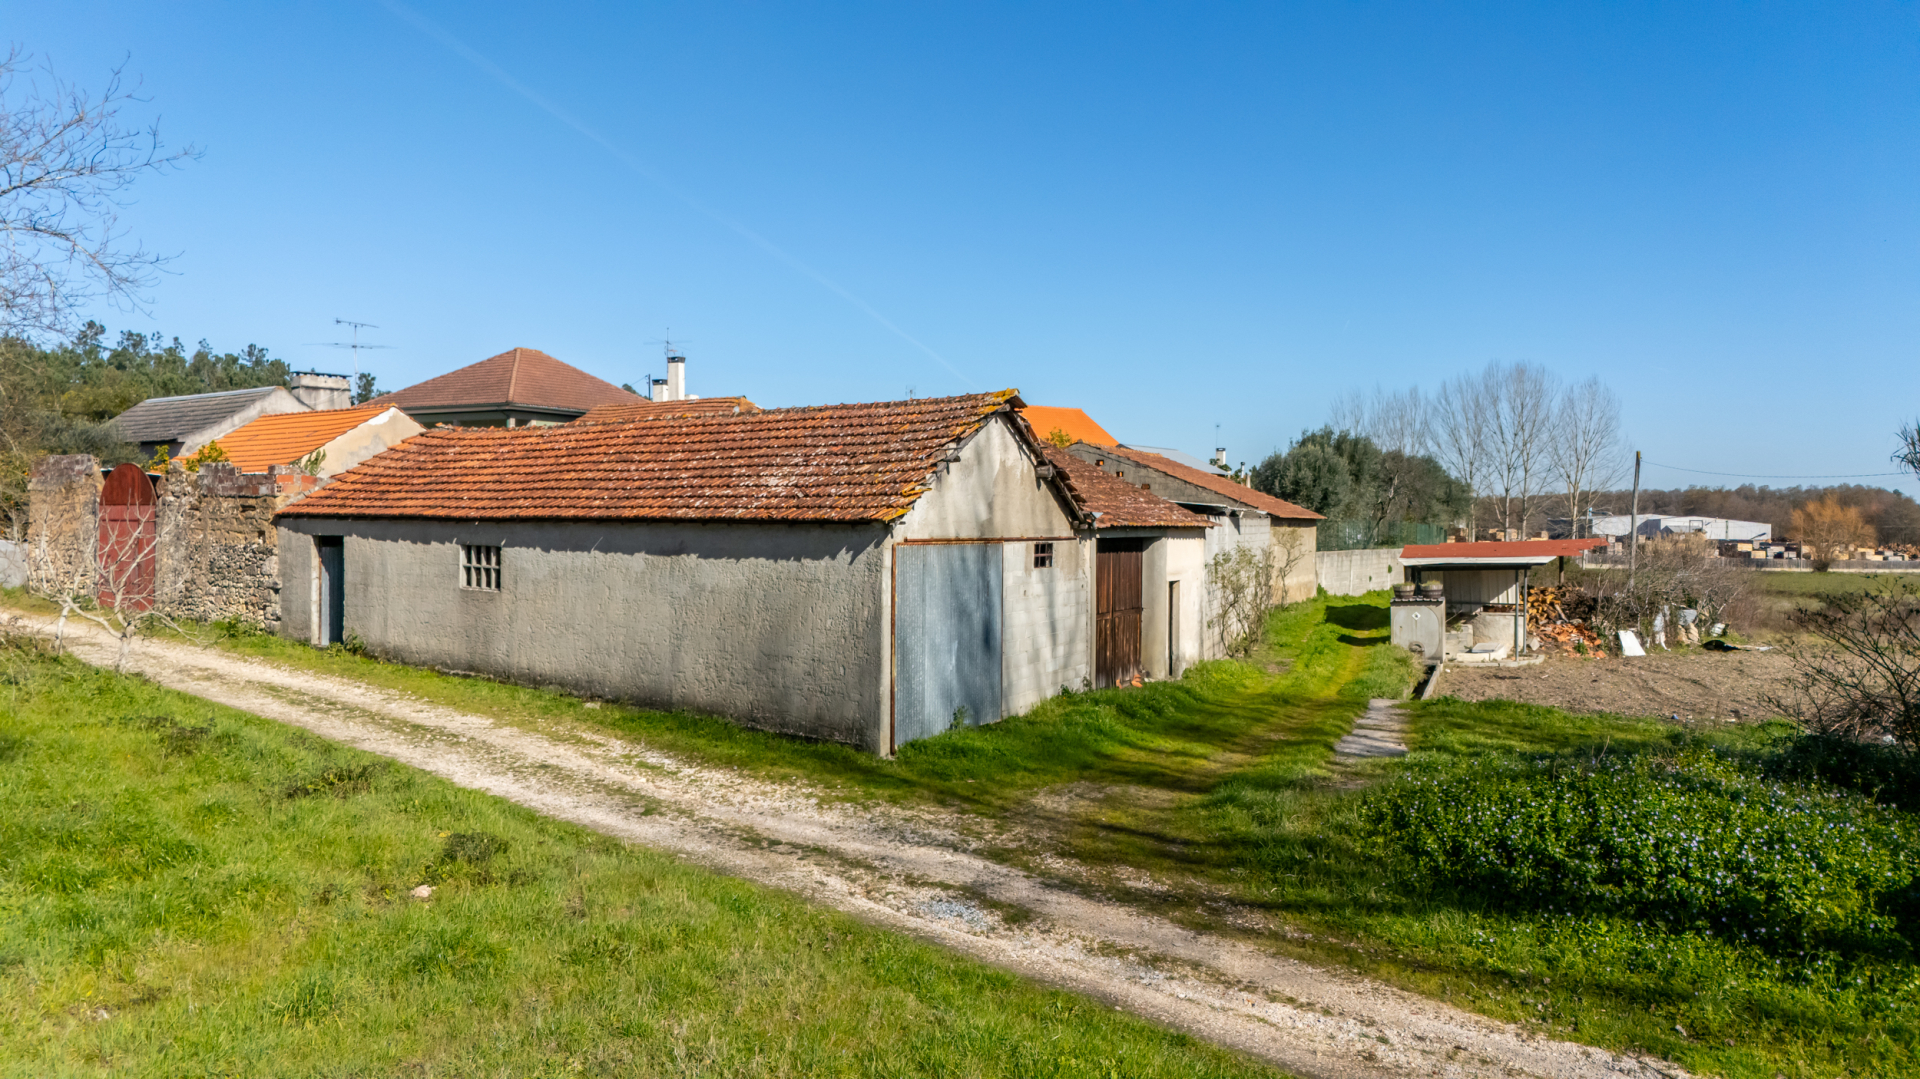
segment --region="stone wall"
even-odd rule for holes
[[[271,518],[276,511],[325,482],[289,467],[276,466],[265,473],[241,473],[229,463],[214,463],[190,473],[175,463],[167,475],[155,478],[157,497],[155,571],[156,610],[167,617],[197,621],[233,620],[271,632],[280,622],[278,535]],[[28,550],[31,585],[42,592],[66,589],[86,595],[98,582],[93,565],[103,482],[101,464],[89,455],[43,457],[32,472]]]
[[[42,591],[65,590],[83,594],[92,593],[98,576],[93,559],[97,537],[99,497],[105,481],[98,460],[90,455],[57,455],[39,458],[34,464],[29,479],[29,524],[26,541],[30,584]]]
[[[278,630],[280,616],[277,530],[271,518],[282,506],[320,485],[320,479],[277,465],[267,473],[242,474],[229,463],[212,463],[191,474],[175,467],[166,478],[160,496],[158,568],[162,610],[172,617],[205,622],[232,620],[270,631]]]

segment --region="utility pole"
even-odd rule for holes
[[[1630,517],[1629,562],[1629,592],[1632,591],[1637,563],[1638,512],[1638,492],[1640,484],[1641,464],[1641,451],[1635,451],[1635,458],[1633,488]]]

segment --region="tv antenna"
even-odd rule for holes
[[[379,344],[363,343],[358,342],[358,331],[363,328],[378,329],[378,325],[337,318],[333,321],[337,325],[345,325],[351,327],[352,339],[348,342],[335,342],[311,343],[323,347],[345,348],[352,351],[353,377],[357,384],[359,374],[358,355],[360,350],[389,349],[396,347]]]
[[[676,358],[685,359],[684,351],[676,346],[672,341],[670,328],[668,328],[666,336],[660,339],[650,339],[647,343],[656,343],[662,345],[665,358],[669,360]],[[682,340],[681,345],[690,344],[691,340]]]

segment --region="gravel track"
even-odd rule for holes
[[[979,856],[956,820],[938,812],[826,802],[803,785],[774,783],[692,764],[585,729],[533,732],[349,680],[307,673],[182,643],[141,639],[134,647],[129,668],[165,686],[307,730],[622,839],[669,852],[718,871],[795,893],[868,921],[944,945],[991,964],[1073,991],[1315,1079],[1382,1079],[1407,1076],[1534,1076],[1550,1079],[1686,1076],[1677,1065],[1554,1040],[1394,988],[1350,972],[1282,958],[1240,941],[1198,932]],[[76,657],[110,667],[116,646],[97,629],[68,622],[66,640]],[[28,617],[18,628],[50,634],[52,618]],[[1009,921],[999,913],[1012,908],[1027,915]]]

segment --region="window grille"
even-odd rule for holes
[[[499,591],[501,587],[501,547],[495,546],[462,544],[461,548],[462,554],[462,584],[464,588],[494,591]]]
[[[1036,569],[1053,567],[1054,547],[1053,542],[1040,542],[1034,544],[1033,565]]]

